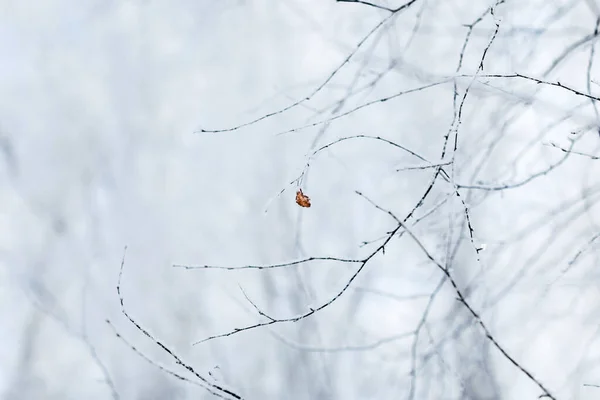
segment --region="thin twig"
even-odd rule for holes
[[[125,309],[124,304],[124,299],[121,293],[121,283],[124,267],[126,250],[127,246],[125,248],[120,268],[117,286],[117,292],[119,299],[122,314],[141,332],[163,350],[167,353],[180,365],[190,372],[208,386],[202,386],[212,394],[223,398],[222,394],[226,394],[236,399],[241,400],[241,396],[221,386],[209,381],[194,370],[194,368],[184,362],[171,350],[153,336],[129,315]]]
[[[485,335],[502,354],[507,359],[516,367],[533,381],[544,393],[544,395],[553,400],[557,400],[542,383],[530,372],[521,365],[499,344],[490,331],[477,312],[472,308],[459,288],[448,268],[446,268],[433,257],[423,244],[407,226],[402,221],[399,225],[413,238],[414,242],[418,245],[429,260],[447,277],[455,292],[459,301],[463,304],[483,330]]]
[[[364,260],[339,258],[335,257],[309,257],[304,259],[289,262],[267,265],[255,265],[233,266],[200,265],[188,265],[174,264],[172,268],[179,268],[191,270],[192,269],[214,269],[231,270],[254,269],[260,270],[269,269],[283,268],[316,261],[334,261],[346,263],[360,263]]]

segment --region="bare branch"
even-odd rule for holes
[[[219,133],[235,131],[240,129],[270,118],[284,113],[291,110],[315,97],[342,69],[354,56],[367,40],[383,26],[390,21],[398,12],[394,11],[387,17],[374,26],[357,44],[353,50],[349,54],[329,75],[314,91],[304,98],[276,111],[271,112],[258,118],[242,124],[228,128],[216,129],[201,129],[195,132],[197,133]],[[411,0],[409,5],[415,2],[417,0]],[[404,8],[409,7],[406,4]],[[401,9],[396,10],[401,12]]]
[[[309,257],[304,259],[283,263],[267,265],[249,265],[232,267],[211,265],[186,265],[174,264],[172,268],[195,269],[215,269],[230,270],[253,269],[261,270],[266,269],[284,268],[314,261],[335,261],[345,263],[360,263],[364,260],[348,259],[333,257]]]
[[[464,189],[482,190],[489,191],[499,191],[521,187],[542,176],[546,175],[552,171],[565,162],[572,152],[570,151],[574,145],[575,141],[572,141],[570,148],[566,151],[564,156],[558,161],[543,170],[531,175],[525,179],[522,180],[516,183],[509,184],[493,185],[473,185],[459,184],[455,185],[459,188]]]
[[[414,4],[417,0],[411,0],[408,2],[394,9],[365,1],[361,0],[335,0],[338,2],[352,3],[356,3],[388,11],[393,14],[397,13],[409,7]]]
[[[241,400],[241,396],[221,386],[211,382],[195,371],[194,368],[184,362],[171,350],[161,342],[155,338],[128,314],[124,306],[124,299],[121,293],[121,283],[124,267],[125,259],[125,255],[127,247],[125,248],[120,268],[117,286],[117,293],[119,298],[122,314],[141,332],[175,360],[177,364],[182,366],[203,382],[207,386],[202,386],[212,394],[223,398],[224,393],[236,399]]]
[[[452,286],[456,294],[458,299],[466,308],[471,314],[475,320],[483,330],[486,336],[492,343],[502,354],[507,359],[537,385],[544,393],[548,397],[553,400],[557,400],[556,399],[543,384],[526,369],[517,362],[497,341],[491,333],[477,312],[472,308],[459,288],[448,268],[445,267],[436,260],[411,230],[401,221],[400,225],[413,239],[427,257],[432,262],[441,270],[448,279]]]
[[[518,79],[531,81],[540,84],[544,85],[557,87],[566,90],[579,96],[584,97],[596,101],[600,101],[600,98],[580,91],[565,85],[558,81],[556,82],[547,81],[537,78],[522,74],[517,73],[513,74],[481,74],[477,76],[480,78],[487,78],[496,79],[500,78],[507,79]],[[468,75],[464,74],[457,77],[468,77],[472,78],[476,75]]]
[[[206,389],[206,387],[202,385],[197,382],[187,378],[172,371],[162,366],[149,358],[123,337],[117,330],[111,321],[107,319],[106,323],[111,327],[115,334],[120,340],[140,357],[155,367],[176,378],[177,379],[196,386]],[[218,393],[215,392],[211,394],[221,398],[225,398]]]
[[[454,78],[447,78],[439,81],[399,92],[393,95],[367,102],[353,108],[345,112],[324,120],[319,121],[283,131],[276,134],[278,136],[291,133],[325,124],[347,116],[355,112],[374,105],[392,100],[404,95],[419,92],[451,82]]]
[[[371,139],[381,141],[391,145],[400,149],[431,165],[433,165],[432,163],[420,155],[413,151],[388,139],[378,136],[367,135],[363,134],[358,134],[360,135],[347,136],[337,139],[331,142],[324,145],[317,149],[312,153],[311,157],[324,150],[338,143],[343,142],[348,140],[359,139],[363,138],[366,139]]]
[[[342,3],[342,2],[347,3],[355,3],[369,6],[375,8],[388,11],[393,13],[394,11],[393,9],[383,6],[372,3],[366,1],[358,0],[336,0],[337,2]]]
[[[589,158],[593,160],[599,160],[600,156],[596,156],[584,153],[569,149],[566,149],[562,147],[555,143],[549,142],[551,143],[547,144],[562,151],[565,153],[567,153],[584,156]]]

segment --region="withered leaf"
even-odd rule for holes
[[[301,189],[299,189],[296,194],[296,202],[299,206],[309,208],[307,207],[311,207],[311,205],[310,198],[303,193]]]

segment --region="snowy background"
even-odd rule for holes
[[[451,184],[440,179],[408,225],[430,253],[450,267],[456,281],[501,346],[559,399],[598,399],[600,381],[599,344],[600,267],[600,161],[584,155],[566,153],[551,144],[590,155],[600,155],[595,103],[571,91],[514,78],[456,78],[458,103],[468,89],[460,124],[456,124],[453,81],[462,51],[461,74],[474,75],[487,48],[482,74],[523,74],[599,96],[600,72],[596,51],[598,7],[593,0],[507,1],[488,12],[495,2],[420,0],[392,16],[353,53],[363,38],[391,13],[362,4],[319,0],[128,0],[28,2],[0,0],[0,389],[1,399],[214,399],[205,389],[169,376],[153,363],[195,380],[122,315],[116,289],[120,265],[127,245],[121,289],[128,314],[209,380],[251,399],[535,399],[544,392],[491,344],[443,276],[408,235],[395,238],[367,264],[347,291],[329,306],[300,322],[275,324],[192,346],[197,341],[265,320],[246,298],[276,318],[294,317],[329,301],[356,271],[356,264],[321,261],[283,269],[231,271],[174,269],[173,264],[230,266],[265,265],[312,257],[366,258],[381,242],[376,240],[395,227],[394,220],[354,192],[359,190],[380,206],[403,218],[413,209],[431,181],[433,169],[395,170],[425,164],[406,152],[377,140],[357,139],[342,141],[318,153],[305,168],[310,152],[339,138],[357,135],[378,136],[402,145],[437,164],[450,127],[458,127],[458,151],[451,142],[444,163],[454,158],[454,184],[463,185],[458,199]],[[285,112],[233,131],[201,134],[200,129],[229,129],[287,106],[313,93],[335,71],[339,71],[314,97]],[[306,170],[300,185],[313,202],[306,210],[295,205],[296,179]],[[433,83],[438,85],[371,105],[322,124],[361,105]],[[118,337],[106,320],[131,344],[153,362],[146,361]],[[461,198],[468,208],[474,233],[470,239]],[[467,28],[481,16],[463,52]],[[404,3],[392,0],[378,3],[394,9]]]

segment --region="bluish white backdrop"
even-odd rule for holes
[[[359,70],[364,81],[397,62],[383,84],[348,102],[347,107],[423,85],[454,73],[466,29],[493,2],[423,1],[404,12],[379,39],[380,45],[360,52],[314,100],[275,117],[232,132],[203,134],[196,131],[232,127],[283,107],[313,92],[387,13],[366,6],[322,0],[152,1],[0,1],[0,394],[6,399],[167,399],[212,398],[204,390],[169,377],[128,348],[104,321],[109,318],[123,336],[156,363],[186,373],[130,324],[120,312],[116,286],[124,246],[128,247],[121,290],[131,315],[202,374],[211,375],[248,399],[399,399],[409,395],[411,336],[441,275],[405,235],[373,260],[346,295],[310,319],[251,331],[196,346],[195,341],[261,320],[239,287],[262,308],[279,317],[299,314],[326,301],[344,285],[355,266],[322,262],[276,271],[190,271],[172,268],[172,264],[208,264],[228,266],[277,263],[309,256],[361,257],[367,254],[360,242],[375,239],[393,227],[393,221],[354,193],[358,189],[401,216],[411,210],[430,180],[430,171],[394,172],[395,168],[418,164],[405,153],[377,142],[349,141],[322,153],[313,162],[303,184],[314,205],[308,210],[296,206],[292,181],[301,173],[311,150],[343,136],[366,134],[390,138],[434,161],[439,157],[444,135],[452,122],[452,88],[449,84],[381,103],[334,122],[322,133],[316,128],[276,134],[329,116],[315,112],[340,98]],[[465,235],[454,267],[460,283],[471,290],[472,302],[499,342],[562,399],[595,399],[600,389],[581,386],[600,382],[597,364],[598,246],[588,251],[575,271],[550,285],[581,246],[598,230],[598,161],[572,160],[526,187],[471,200],[476,239],[488,246],[478,262]],[[534,95],[535,85],[504,79],[473,87],[465,105],[457,162],[461,184],[477,172],[483,181],[519,181],[563,156],[541,142],[567,143],[569,131],[597,121],[588,102],[557,89]],[[430,354],[418,377],[416,399],[535,399],[540,390],[492,347],[476,326],[443,347],[432,346],[469,319],[447,283],[432,307],[431,324],[418,342],[419,355]],[[485,72],[544,74],[566,46],[595,30],[591,2],[579,1],[507,2],[497,8],[498,39],[491,45]],[[446,243],[459,233],[448,228],[461,217],[460,203],[453,200],[439,214],[414,230],[433,253],[443,258]],[[590,45],[568,56],[545,77],[584,89]],[[474,73],[496,25],[490,15],[476,28],[465,56],[463,73]],[[598,138],[588,134],[580,143],[590,154],[598,150]],[[495,140],[499,143],[482,168],[477,167],[483,153]],[[519,236],[519,230],[539,220],[538,227]],[[381,291],[400,297],[424,295],[408,301],[382,295]],[[567,121],[546,128],[564,113]]]

